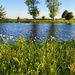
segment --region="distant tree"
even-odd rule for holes
[[[54,20],[55,15],[56,16],[59,9],[59,6],[62,4],[57,0],[46,0],[47,6],[49,10],[50,13],[50,17]]]
[[[40,2],[37,0],[26,0],[25,3],[28,7],[28,11],[31,16],[32,14],[33,19],[37,19],[36,18],[39,14],[39,9],[38,11],[37,4]]]
[[[65,10],[62,14],[61,18],[62,16],[62,18],[66,18],[67,13],[68,15],[68,10]]]
[[[42,16],[42,19],[45,19],[45,16]]]
[[[20,17],[17,17],[17,20],[20,20]]]
[[[61,17],[67,19],[65,20],[69,20],[73,18],[74,17],[72,12],[68,12],[68,10],[66,10],[63,12]]]
[[[2,4],[0,7],[0,17],[1,19],[4,18],[4,17],[6,14],[4,10],[6,9],[2,7]]]
[[[20,17],[17,17],[17,22],[20,23]]]
[[[65,19],[67,20],[70,20],[74,17],[72,12],[70,12],[66,15]]]

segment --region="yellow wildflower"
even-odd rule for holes
[[[13,57],[13,61],[14,60],[18,62],[19,61],[17,57]]]
[[[2,55],[0,52],[0,57],[1,59]]]
[[[0,34],[0,37],[2,37],[2,34]]]

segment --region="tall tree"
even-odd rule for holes
[[[39,11],[37,7],[37,6],[39,2],[38,0],[26,0],[25,3],[28,7],[28,11],[31,16],[32,14],[33,19],[37,19],[35,18],[39,15]]]
[[[49,10],[50,14],[49,14],[52,19],[54,20],[55,15],[56,16],[59,9],[59,6],[62,4],[57,0],[46,0],[47,6]]]
[[[6,14],[4,10],[6,9],[2,7],[2,4],[0,7],[0,18],[4,18],[4,17]]]
[[[62,18],[66,18],[67,13],[68,15],[68,10],[65,10],[62,14],[61,18],[62,16]]]

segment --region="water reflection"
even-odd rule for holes
[[[34,23],[35,24],[31,24],[31,29],[29,38],[30,40],[37,41],[38,35],[38,30],[39,32],[38,28],[38,24]]]
[[[58,36],[57,29],[58,29],[56,25],[53,23],[52,22],[49,26],[48,37],[49,40],[52,36],[53,37],[57,38]]]
[[[28,40],[38,41],[41,42],[45,40],[46,39],[50,39],[50,36],[55,37],[58,41],[65,40],[70,40],[75,38],[75,24],[70,25],[62,24],[37,24],[23,23],[3,23],[5,24],[0,24],[0,35],[1,33],[3,37],[9,39],[10,41],[11,37],[13,39],[20,37],[21,35],[25,35],[23,36]]]

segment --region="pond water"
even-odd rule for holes
[[[24,37],[28,40],[34,40],[35,39],[40,42],[44,41],[45,39],[49,39],[51,35],[52,36],[55,37],[58,41],[67,40],[67,41],[75,38],[75,24],[67,25],[69,24],[54,24],[56,25],[50,24],[38,24],[24,23],[1,23],[0,26],[0,37],[2,33],[2,37],[6,38],[10,40],[10,37],[12,37],[12,40],[16,39],[21,36],[24,35]]]

